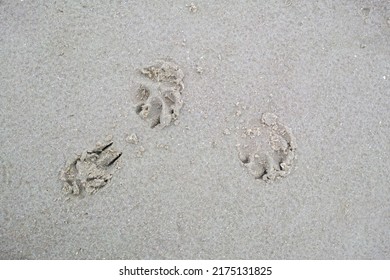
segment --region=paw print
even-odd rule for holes
[[[182,96],[182,92],[184,88],[183,80],[184,76],[183,72],[177,65],[172,62],[160,60],[153,65],[142,69],[139,72],[148,79],[141,84],[137,90],[135,97],[135,111],[141,118],[148,122],[151,128],[162,128],[169,125],[178,118],[181,109],[183,105]]]
[[[241,142],[238,146],[238,156],[243,165],[247,167],[249,171],[256,179],[260,179],[266,181],[271,181],[281,177],[287,176],[291,171],[296,155],[296,141],[289,128],[280,123],[277,116],[271,113],[264,113],[259,123],[252,128],[246,130],[243,135]]]
[[[112,173],[114,165],[123,153],[121,153],[111,148],[113,142],[111,141],[106,144],[98,144],[92,151],[85,151],[75,159],[72,161],[62,170],[60,178],[64,183],[63,186],[64,191],[69,194],[79,195],[85,190],[86,192],[91,194],[95,192],[106,185],[112,177]]]

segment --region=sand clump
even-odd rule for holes
[[[191,3],[187,5],[186,6],[191,13],[196,13],[198,11],[198,7],[193,3]]]
[[[135,133],[131,133],[133,134],[128,135],[125,139],[126,142],[131,144],[136,145],[139,143],[139,139],[137,135]]]

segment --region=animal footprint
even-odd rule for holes
[[[113,142],[111,141],[106,144],[97,144],[96,148],[91,151],[85,151],[74,160],[67,165],[61,172],[60,178],[64,183],[63,188],[66,193],[71,194],[78,195],[84,191],[91,194],[95,192],[106,185],[112,177],[112,173],[115,164],[120,157],[122,153],[111,148]]]
[[[279,122],[277,115],[270,113],[264,113],[260,121],[256,121],[251,128],[245,128],[241,137],[241,143],[237,145],[239,158],[241,160],[242,164],[246,166],[251,174],[257,179],[261,179],[265,181],[271,181],[277,178],[287,176],[290,172],[294,162],[296,151],[296,143],[290,129]]]
[[[181,109],[183,105],[182,96],[182,92],[184,88],[183,80],[184,76],[183,72],[174,62],[159,60],[154,65],[141,69],[140,73],[148,79],[138,87],[135,97],[135,111],[141,118],[148,122],[151,128],[157,127],[162,128],[169,125],[178,118]]]

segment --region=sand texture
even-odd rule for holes
[[[108,1],[21,1],[1,0],[0,5],[0,141],[0,259],[390,259],[390,10],[388,1],[348,0],[300,1]]]

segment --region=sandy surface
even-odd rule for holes
[[[390,117],[390,9],[388,1],[269,1],[265,4],[258,1],[195,1],[196,9],[188,7],[191,1],[114,1],[109,5],[102,5],[100,1],[82,1],[82,5],[66,1],[0,1],[0,141],[0,259],[343,259],[390,259],[389,121]],[[241,129],[249,122],[260,119],[264,112],[272,112],[295,135],[297,156],[290,174],[271,182],[256,179],[239,159],[236,145],[241,143]],[[139,70],[159,59],[173,60],[184,73],[183,105],[176,123],[161,129],[151,127],[137,115],[132,99],[140,82]],[[111,180],[93,195],[66,196],[59,176],[66,163],[110,136],[121,156],[117,162]],[[126,141],[133,132],[139,141]]]

